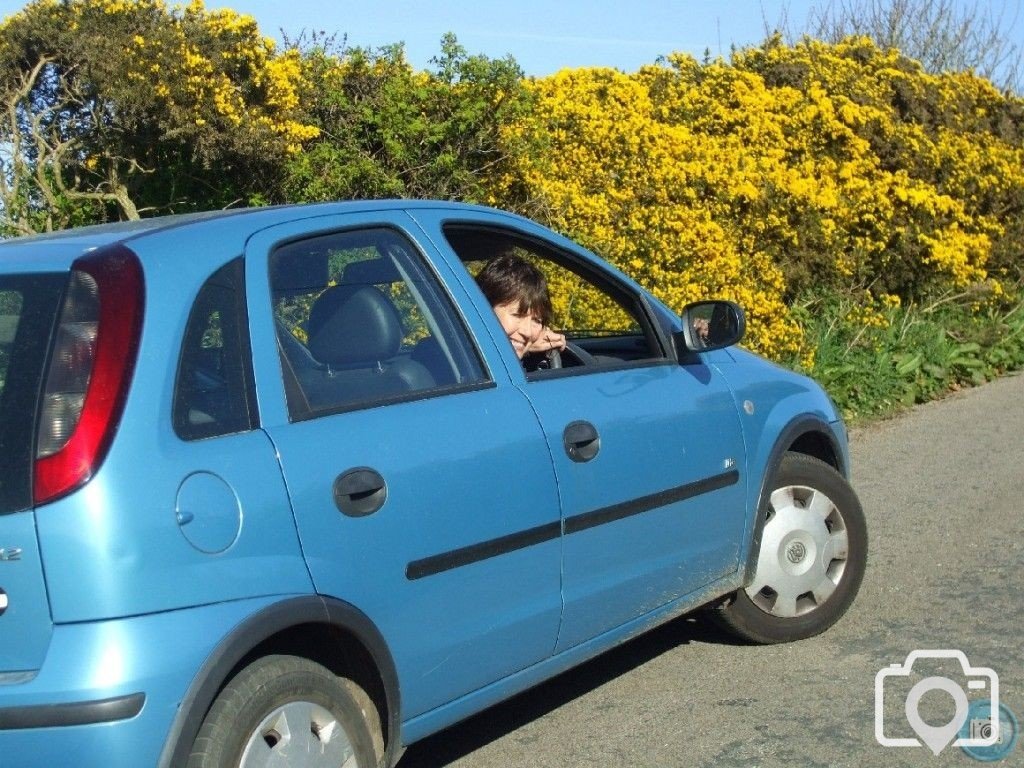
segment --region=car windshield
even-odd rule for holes
[[[62,290],[67,278],[65,274],[46,274],[42,275],[0,275],[0,447],[0,514],[17,511],[31,506],[31,472],[36,404],[50,335]]]

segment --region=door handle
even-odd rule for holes
[[[337,477],[334,482],[333,491],[335,504],[343,514],[353,517],[367,516],[379,510],[384,504],[387,498],[387,485],[382,476],[373,469],[362,467],[348,470]]]
[[[563,443],[566,453],[572,461],[580,463],[589,461],[597,455],[600,449],[600,436],[595,426],[586,421],[574,421],[567,425],[563,433]]]

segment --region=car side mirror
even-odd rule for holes
[[[733,302],[721,300],[695,302],[686,306],[681,314],[682,330],[677,336],[677,344],[691,352],[703,352],[726,347],[736,344],[743,338],[745,331],[745,315],[741,307]]]

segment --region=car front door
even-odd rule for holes
[[[557,475],[564,513],[564,616],[557,649],[569,648],[645,614],[737,570],[744,520],[745,479],[740,474],[744,451],[732,397],[722,381],[706,367],[652,363],[616,371],[528,380],[525,387],[545,429]],[[596,438],[596,455],[586,452]]]
[[[557,475],[563,513],[563,594],[565,603],[557,650],[570,648],[695,591],[737,569],[745,517],[744,445],[733,397],[719,373],[699,359],[683,366],[671,355],[639,293],[572,248],[568,241],[545,240],[551,234],[517,220],[510,228],[497,217],[467,215],[458,221],[427,211],[415,213],[427,231],[448,245],[472,272],[477,261],[499,253],[515,253],[537,264],[547,276],[556,312],[556,330],[566,331],[595,353],[586,365],[525,373],[506,339],[500,346],[516,382],[528,396],[542,424]],[[478,290],[474,297],[498,340],[503,332]]]
[[[265,230],[252,238],[246,252],[252,331],[263,424],[279,452],[306,561],[318,592],[350,603],[368,616],[387,640],[400,678],[403,719],[410,719],[551,655],[560,619],[560,521],[555,478],[542,432],[526,397],[509,380],[495,349],[475,345],[456,304],[467,299],[452,277],[440,278],[407,228],[411,221],[398,210],[303,220]],[[443,279],[456,285],[455,296],[443,289]]]

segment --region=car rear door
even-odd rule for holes
[[[467,300],[461,289],[449,297],[435,270],[408,229],[409,219],[399,211],[321,217],[276,226],[254,235],[245,252],[255,368],[263,426],[278,449],[308,567],[318,592],[348,602],[366,614],[382,632],[394,657],[402,689],[402,717],[407,720],[551,655],[560,619],[560,519],[555,478],[542,433],[527,398],[511,384],[494,348],[476,349],[464,317],[455,305]],[[402,323],[402,342],[394,349],[388,319],[396,310]]]

